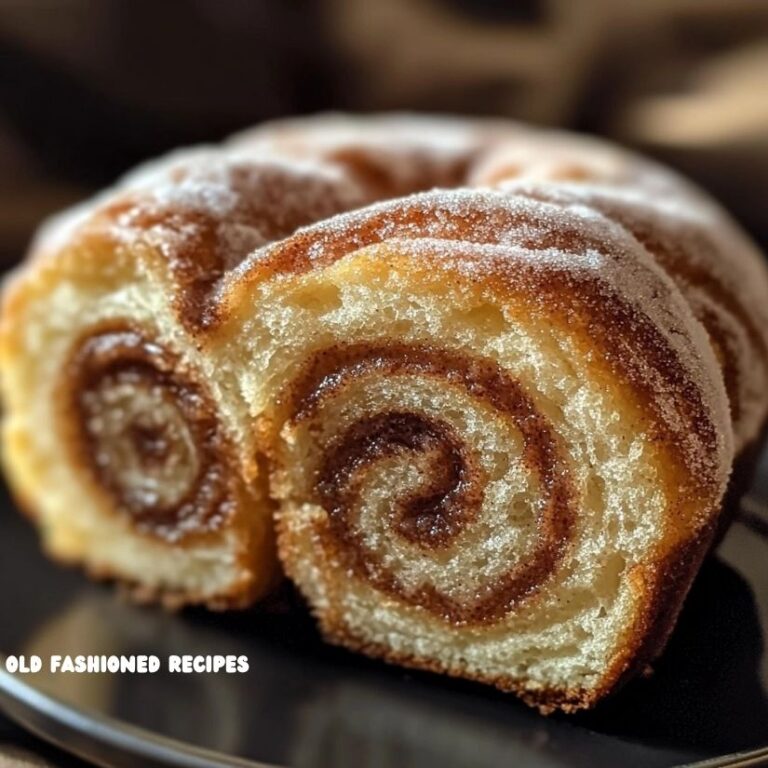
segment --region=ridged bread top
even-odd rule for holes
[[[228,283],[249,271],[239,265],[269,261],[269,247],[307,225],[327,220],[330,233],[335,215],[356,210],[375,202],[441,187],[448,190],[428,200],[443,206],[462,206],[463,188],[497,188],[520,216],[537,199],[553,233],[567,224],[583,238],[634,240],[633,249],[651,256],[676,283],[712,342],[730,398],[738,451],[757,438],[768,412],[768,275],[761,255],[723,210],[692,185],[661,166],[600,141],[500,121],[394,115],[355,118],[331,115],[277,122],[236,135],[219,146],[184,149],[137,168],[109,190],[44,225],[31,248],[35,257],[53,254],[83,237],[108,238],[129,248],[143,241],[168,264],[173,278],[176,308],[186,328],[197,331],[216,324],[224,307],[217,297],[224,277]],[[633,304],[663,327],[659,302],[640,285],[628,286]],[[589,259],[563,248],[548,251],[547,258],[560,259],[564,270],[584,270]],[[478,228],[494,229],[483,217],[472,217],[476,242],[489,240]],[[610,257],[604,256],[589,267],[610,281]],[[703,365],[704,357],[679,350],[690,370]],[[674,347],[681,336],[667,327],[662,331]],[[703,392],[713,371],[699,371]],[[701,328],[696,322],[684,332],[701,338]]]
[[[220,303],[235,309],[250,286],[321,268],[363,249],[383,245],[414,257],[420,268],[460,275],[463,281],[502,296],[525,296],[532,312],[540,308],[543,315],[561,314],[566,325],[582,326],[620,375],[642,393],[666,438],[677,445],[682,463],[707,493],[724,488],[730,469],[733,447],[729,410],[719,366],[705,331],[672,280],[635,238],[617,223],[590,206],[573,207],[493,190],[459,189],[421,193],[342,214],[302,230],[290,238],[260,249],[239,265],[222,283]]]

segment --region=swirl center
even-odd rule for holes
[[[558,437],[549,420],[517,381],[492,361],[426,346],[385,343],[341,345],[319,351],[312,357],[281,400],[289,410],[288,425],[298,432],[291,440],[304,457],[315,454],[313,495],[328,517],[317,530],[336,560],[378,589],[455,624],[494,622],[537,592],[555,570],[573,533],[574,497],[569,468]],[[499,434],[510,435],[505,457],[483,457],[481,433],[464,434],[468,419],[456,415],[466,398],[479,410],[471,419],[476,425],[489,418]],[[502,492],[490,466],[496,460],[519,490]],[[435,409],[436,402],[449,403],[454,415],[444,420]],[[418,548],[408,551],[391,540],[393,536]],[[417,381],[420,395],[404,397]],[[513,550],[513,540],[522,543],[526,552]],[[383,381],[389,382],[388,395],[382,396]],[[421,573],[413,557],[423,557]]]
[[[483,493],[471,480],[471,473],[463,455],[458,438],[447,423],[431,421],[417,414],[402,412],[390,412],[363,419],[353,425],[340,441],[327,452],[324,464],[319,474],[316,490],[333,522],[343,524],[345,512],[351,501],[360,491],[360,475],[374,462],[386,457],[413,454],[429,461],[429,481],[424,487],[394,503],[394,529],[403,538],[424,548],[436,548],[449,544],[477,512]]]
[[[90,475],[139,530],[170,540],[217,528],[231,509],[226,470],[226,445],[212,405],[200,387],[185,374],[175,356],[133,329],[120,327],[87,336],[76,348],[70,360],[63,385],[68,393],[64,424],[76,451],[76,460],[87,467]]]

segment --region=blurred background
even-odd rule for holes
[[[218,139],[229,132],[268,118],[331,109],[366,111],[400,109],[506,116],[601,134],[636,147],[683,170],[717,195],[765,245],[768,239],[768,2],[761,0],[283,0],[0,0],[0,257],[3,266],[18,260],[38,219],[104,185],[139,160],[178,145]]]

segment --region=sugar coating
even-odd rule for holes
[[[334,217],[296,234],[311,242],[306,251],[308,269],[319,269],[338,258],[337,245],[342,240],[347,253],[373,242],[401,244],[417,257],[439,253],[439,260],[451,265],[468,281],[495,276],[514,283],[516,261],[546,273],[562,273],[576,278],[587,273],[600,295],[621,297],[637,316],[649,319],[701,395],[710,420],[718,426],[716,451],[705,445],[690,445],[691,470],[714,474],[715,484],[723,484],[730,470],[729,457],[733,449],[727,399],[724,394],[719,367],[704,330],[670,278],[649,253],[623,227],[587,204],[567,206],[497,191],[460,189],[435,190],[398,201],[387,201]],[[223,282],[222,294],[237,293],[240,282],[247,282],[252,273],[258,274],[270,260],[279,259],[283,247],[280,243],[258,251],[238,266]],[[551,232],[566,232],[571,230],[585,240],[585,246],[569,242],[566,251],[546,243]],[[673,384],[658,379],[653,386],[661,399]],[[676,419],[671,405],[668,414],[670,424]],[[684,433],[683,440],[694,442],[696,436]],[[642,375],[649,380],[656,375],[649,369]],[[617,336],[627,329],[616,328]]]
[[[739,450],[755,440],[768,409],[768,297],[768,277],[761,254],[723,210],[690,183],[664,167],[601,141],[556,131],[536,130],[506,121],[399,115],[353,118],[339,113],[280,121],[237,134],[223,144],[176,150],[125,175],[114,188],[52,219],[40,229],[31,252],[40,254],[61,248],[93,214],[123,196],[132,195],[130,213],[115,223],[115,230],[128,243],[148,236],[141,213],[162,209],[203,214],[218,222],[217,246],[222,267],[214,282],[258,249],[291,233],[293,226],[323,219],[341,210],[359,208],[382,192],[354,170],[363,161],[390,177],[390,193],[426,191],[458,172],[461,177],[449,179],[457,186],[494,187],[511,195],[538,195],[563,207],[579,207],[584,218],[593,210],[629,229],[634,219],[659,230],[675,249],[684,249],[684,264],[701,272],[743,310],[738,318],[710,289],[700,301],[700,286],[680,271],[664,266],[689,300],[699,321],[710,318],[708,331],[720,333],[737,360],[738,378],[729,388],[729,396],[739,400],[735,421],[736,443]],[[197,235],[194,224],[183,228],[158,227],[152,238],[172,254]],[[279,227],[263,226],[285,216],[284,211],[304,211],[305,219],[289,216]],[[754,318],[752,333],[744,330],[743,316]]]

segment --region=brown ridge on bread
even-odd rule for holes
[[[702,303],[697,309],[696,314],[709,335],[722,372],[725,388],[729,398],[730,411],[735,424],[742,419],[744,408],[740,392],[742,376],[739,363],[739,351],[731,335],[727,333],[723,325],[722,316],[711,306]]]
[[[531,211],[513,210],[501,204],[488,209],[470,205],[458,215],[454,207],[435,195],[433,204],[424,205],[431,193],[421,195],[385,203],[346,215],[343,221],[335,220],[334,226],[316,225],[267,248],[255,259],[244,262],[233,276],[233,289],[276,275],[298,274],[332,264],[350,252],[395,237],[407,240],[431,237],[442,240],[475,244],[499,244],[514,233],[516,246],[534,249],[573,249],[576,254],[590,249],[602,251],[604,242],[565,220],[553,228],[551,219]],[[502,203],[506,197],[498,195],[497,202]]]
[[[407,180],[403,181],[397,178],[386,158],[379,157],[373,152],[367,151],[361,147],[346,147],[331,151],[324,155],[324,159],[343,167],[367,190],[372,200],[381,200],[399,197],[423,191],[433,187],[458,187],[467,176],[472,158],[468,156],[459,156],[446,167],[436,167],[421,155],[414,154],[411,159],[411,171]]]

